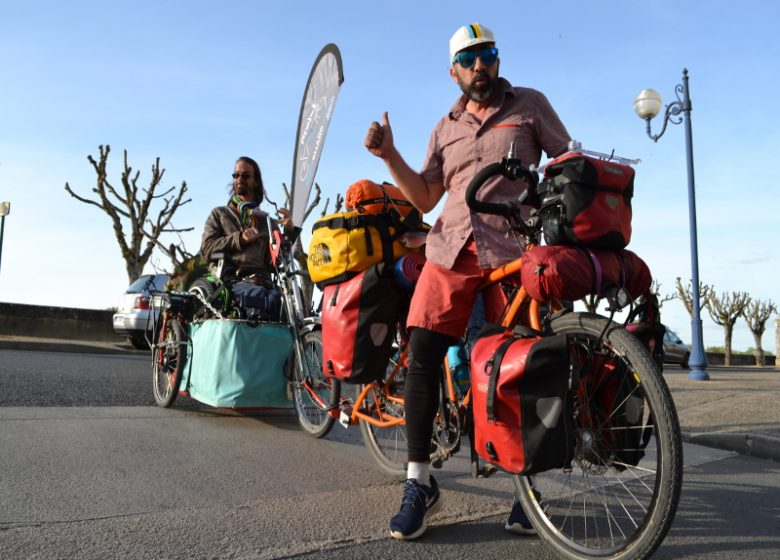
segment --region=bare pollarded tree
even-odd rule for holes
[[[755,344],[754,357],[755,355],[756,365],[760,366],[764,366],[764,352],[762,348],[761,340],[766,328],[766,324],[773,314],[779,312],[776,306],[771,300],[764,302],[750,299],[745,308],[743,315],[754,338]]]
[[[191,230],[194,228],[175,228],[171,221],[177,210],[192,200],[183,198],[188,189],[184,180],[179,187],[171,187],[158,193],[166,169],[160,169],[160,157],[156,158],[151,170],[151,176],[148,187],[139,187],[140,172],[132,169],[128,162],[127,150],[124,151],[124,165],[121,177],[121,188],[117,189],[109,180],[106,168],[111,146],[100,145],[98,161],[91,155],[86,156],[97,174],[96,183],[92,190],[97,199],[86,198],[75,193],[66,181],[65,189],[71,196],[83,203],[96,206],[109,216],[112,222],[114,234],[125,262],[130,284],[141,275],[156,246],[166,247],[160,242],[160,236],[164,233],[178,233]],[[163,206],[157,211],[152,210],[152,205],[160,200]]]
[[[707,302],[707,307],[710,316],[714,322],[724,328],[724,365],[731,365],[732,345],[732,339],[733,329],[736,322],[743,314],[750,300],[749,295],[745,292],[740,292],[722,293],[720,297],[715,294],[713,289]]]
[[[692,281],[688,281],[687,285],[683,287],[680,277],[675,278],[676,292],[676,296],[684,305],[690,316],[693,317],[693,304]],[[699,309],[702,309],[706,307],[709,300],[712,296],[713,290],[709,285],[699,282],[699,295],[700,299],[699,304]]]
[[[650,291],[656,296],[659,310],[665,302],[673,300],[678,299],[678,295],[674,293],[663,295],[661,293],[661,283],[654,279],[651,284]]]

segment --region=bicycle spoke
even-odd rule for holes
[[[340,387],[338,381],[324,377],[322,370],[322,346],[321,333],[318,329],[306,333],[303,337],[303,346],[302,350],[303,362],[299,368],[296,364],[291,384],[294,404],[300,425],[308,434],[314,437],[322,437],[328,433],[336,420],[329,412],[339,403]]]
[[[574,364],[582,373],[579,381],[583,384],[577,391],[574,421],[576,442],[574,456],[570,467],[536,474],[532,478],[514,477],[518,495],[541,536],[562,556],[574,558],[605,557],[620,560],[648,559],[660,543],[670,526],[679,496],[682,466],[679,428],[670,395],[649,352],[624,329],[604,329],[606,319],[594,315],[573,313],[552,322],[553,331],[568,333],[574,340]],[[537,499],[528,499],[530,488],[542,495]],[[592,350],[584,349],[592,343]]]

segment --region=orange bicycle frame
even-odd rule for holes
[[[361,420],[381,428],[385,428],[406,423],[404,418],[388,414],[383,410],[382,401],[389,402],[403,407],[403,397],[391,394],[386,387],[391,384],[406,361],[409,348],[403,348],[395,366],[385,380],[365,385],[355,401],[350,417],[350,423],[354,424]],[[507,303],[501,317],[500,324],[509,330],[518,324],[525,324],[537,331],[542,331],[540,315],[540,302],[531,298],[521,285]],[[480,291],[487,287],[519,274],[523,261],[522,256],[492,271],[480,286]],[[458,402],[455,393],[452,374],[446,357],[444,362],[445,376],[445,389],[450,400],[466,407],[470,400],[471,392],[469,388],[462,401]],[[367,397],[371,392],[374,396],[373,404],[369,407],[364,407]],[[536,247],[536,243],[528,243],[525,251],[531,251]],[[562,306],[555,300],[551,307],[557,311]]]

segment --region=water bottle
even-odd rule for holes
[[[460,397],[464,396],[470,387],[470,369],[468,361],[465,356],[465,349],[460,345],[449,346],[447,353],[447,359],[452,375],[454,388],[456,392]]]

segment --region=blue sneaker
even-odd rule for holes
[[[435,480],[431,475],[429,486],[419,484],[416,479],[407,479],[405,483],[403,498],[400,510],[390,521],[389,526],[391,536],[396,539],[403,540],[410,540],[420,537],[426,530],[425,516],[438,510],[441,504],[439,488]]]
[[[513,501],[513,505],[508,520],[505,525],[505,529],[511,533],[523,535],[535,535],[538,531],[533,527],[516,495]]]

